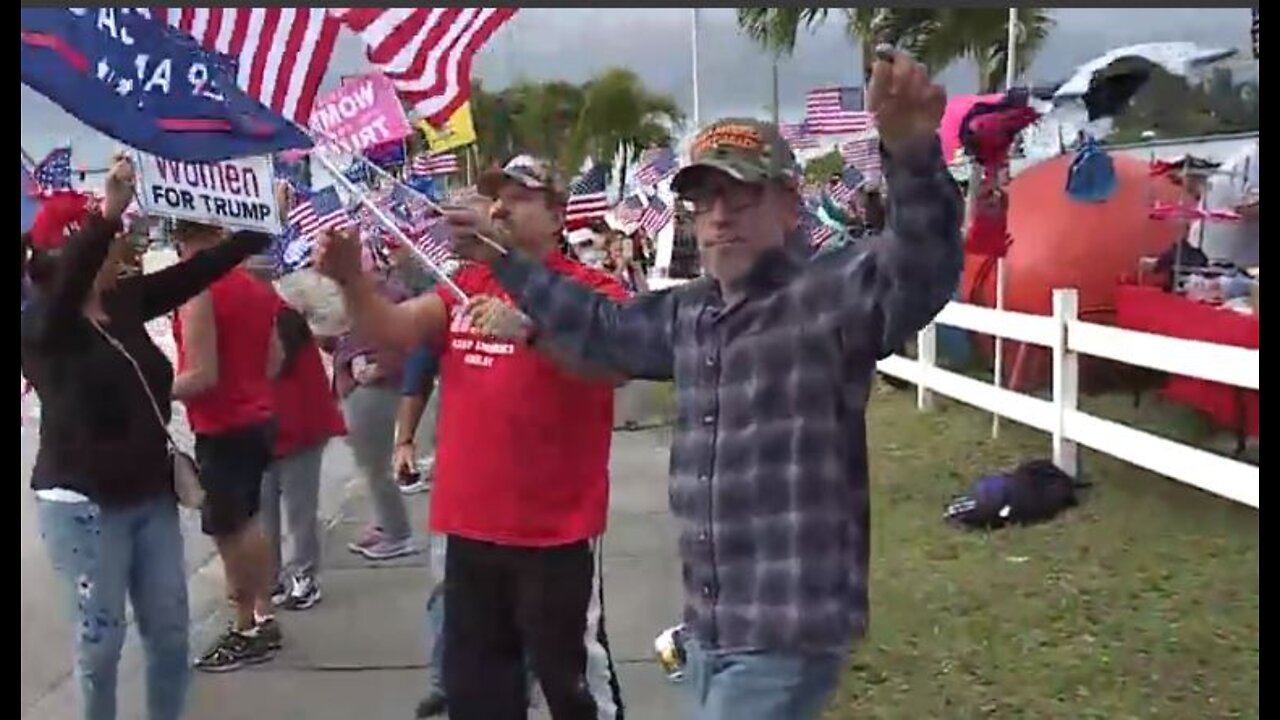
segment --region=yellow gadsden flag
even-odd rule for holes
[[[420,121],[419,126],[422,130],[427,140],[430,152],[434,154],[443,152],[474,143],[478,138],[474,127],[470,105],[468,101],[459,107],[442,127],[433,127],[425,121]]]

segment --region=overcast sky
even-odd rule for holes
[[[692,106],[690,9],[635,9],[525,9],[495,35],[476,62],[475,75],[494,89],[518,79],[583,81],[611,66],[630,67],[653,89],[674,96],[688,111]],[[1164,8],[1160,9],[1056,9],[1056,25],[1028,74],[1032,81],[1064,80],[1074,67],[1110,49],[1140,42],[1186,40],[1213,47],[1249,48],[1249,9]],[[763,115],[770,101],[769,57],[737,32],[733,9],[700,10],[699,63],[701,114],[704,121],[729,114]],[[839,22],[833,20],[809,35],[801,34],[795,56],[785,59],[779,70],[783,119],[800,119],[805,91],[816,86],[861,83],[857,45],[844,36]],[[23,146],[37,158],[60,142],[73,141],[78,163],[95,164],[90,155],[106,155],[113,145],[28,89],[21,87],[21,130]],[[353,36],[344,32],[325,83],[335,85],[339,76],[360,71],[364,66],[363,51]],[[958,63],[941,75],[951,93],[967,93],[976,90],[975,70],[970,63]]]

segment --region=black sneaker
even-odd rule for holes
[[[195,668],[202,671],[217,673],[234,671],[248,665],[260,664],[271,659],[275,652],[261,634],[255,631],[249,634],[232,629],[228,629],[195,664]]]
[[[256,629],[258,637],[273,651],[283,648],[283,635],[279,624],[274,617],[268,617],[259,620]]]
[[[445,714],[447,710],[447,701],[444,695],[434,689],[429,695],[420,702],[416,710],[416,718],[419,720],[440,716]]]
[[[291,590],[286,599],[281,604],[282,608],[292,611],[303,611],[312,608],[321,600],[322,596],[318,583],[311,576],[300,576],[294,579]]]

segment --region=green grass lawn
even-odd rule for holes
[[[869,414],[874,516],[870,634],[847,671],[827,718],[942,720],[974,718],[1101,719],[1151,718],[1196,720],[1259,717],[1259,513],[1100,455],[1082,451],[1082,470],[1095,485],[1082,506],[1045,526],[971,534],[946,527],[939,517],[946,502],[982,473],[1050,455],[1047,436],[1006,421],[1000,441],[991,441],[989,415],[939,398],[938,411],[923,415],[914,408],[914,391],[893,392],[877,388]],[[1183,414],[1160,422],[1171,410],[1152,398],[1137,414],[1119,397],[1085,402],[1085,410],[1181,438],[1204,434]]]

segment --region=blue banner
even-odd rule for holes
[[[228,57],[205,50],[192,37],[132,8],[21,8],[21,82],[44,95],[84,123],[129,146],[166,159],[191,162],[211,162],[313,146],[301,130],[236,87],[234,62]]]

